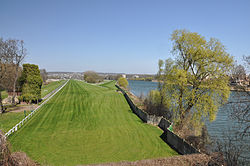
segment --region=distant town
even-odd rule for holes
[[[135,74],[117,73],[97,73],[99,76],[106,80],[115,80],[116,77],[120,77],[121,76],[128,79],[129,80],[133,80],[152,81],[156,81],[156,75],[148,74]],[[47,72],[47,76],[49,81],[51,80],[51,81],[59,79],[76,79],[83,80],[84,72]],[[243,72],[242,74],[235,76],[232,74],[230,77],[230,86],[234,87],[235,86],[244,86],[250,88],[250,74],[248,75]]]
[[[144,74],[135,74],[117,73],[96,73],[100,76],[104,78],[102,79],[109,80],[115,80],[116,77],[121,76],[128,79],[136,79],[140,80],[151,81],[155,79],[156,75]],[[47,72],[48,79],[78,79],[83,80],[84,72]]]

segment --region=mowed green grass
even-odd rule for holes
[[[4,132],[5,133],[7,132],[13,127],[20,121],[24,118],[24,112],[6,112],[8,113],[0,114],[0,130]],[[30,110],[29,112],[28,110],[26,114],[29,114]]]
[[[44,97],[51,92],[57,88],[61,85],[62,85],[67,81],[65,80],[62,80],[58,81],[52,82],[46,85],[43,85],[41,91],[41,97],[43,98]]]
[[[13,127],[20,121],[24,118],[24,113],[22,112],[6,112],[8,113],[0,114],[0,130],[1,130],[5,133]],[[63,80],[59,81],[51,82],[50,84],[42,86],[41,93],[42,98],[54,90],[61,85],[66,82],[66,80]],[[2,91],[2,97],[5,98],[9,95],[7,93],[6,91]],[[27,114],[29,113],[28,111]]]
[[[156,127],[143,123],[130,109],[123,95],[115,91],[114,84],[116,82],[111,82],[103,87],[91,85],[78,81],[70,80],[67,85],[48,102],[41,109],[27,124],[16,133],[9,137],[13,150],[26,152],[32,159],[37,161],[42,164],[49,165],[74,165],[96,163],[102,163],[124,161],[133,161],[142,159],[164,157],[178,154],[160,139],[162,131]]]

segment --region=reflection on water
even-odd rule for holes
[[[142,96],[141,95],[145,96],[152,90],[153,90],[157,89],[158,85],[158,83],[157,82],[145,81],[144,81],[128,80],[129,86],[131,92],[138,97]]]

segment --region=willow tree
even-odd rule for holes
[[[232,65],[233,60],[225,50],[225,48],[219,40],[212,38],[208,41],[201,35],[184,30],[175,30],[172,34],[171,39],[173,42],[173,47],[172,54],[176,57],[175,60],[167,59],[164,63],[161,59],[159,62],[159,68],[158,77],[162,83],[161,89],[163,96],[163,102],[167,104],[169,109],[174,112],[174,120],[181,130],[186,121],[195,125],[199,124],[208,118],[211,122],[216,118],[216,114],[219,106],[225,103],[228,99],[230,92],[228,72]]]

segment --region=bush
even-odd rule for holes
[[[126,78],[122,77],[121,76],[118,80],[118,84],[123,87],[126,88],[127,88],[128,84],[128,82]]]
[[[93,71],[86,71],[84,74],[84,80],[89,83],[96,83],[104,81],[102,80],[104,79],[95,72]]]
[[[149,114],[151,115],[162,116],[168,119],[169,120],[171,120],[172,116],[172,114],[169,110],[167,106],[164,104],[163,104],[161,96],[160,91],[156,90],[151,90],[144,101],[145,111]]]
[[[23,69],[22,74],[18,81],[22,91],[22,99],[27,102],[36,101],[38,101],[40,98],[41,100],[41,93],[42,79],[40,75],[40,71],[37,65],[31,64],[23,64]]]

